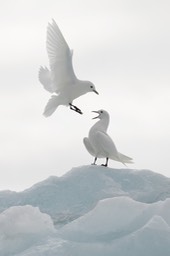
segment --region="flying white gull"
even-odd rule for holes
[[[107,133],[107,131],[109,123],[109,115],[107,111],[103,110],[98,110],[100,111],[92,111],[92,112],[100,114],[98,116],[93,118],[94,119],[99,118],[100,120],[92,126],[89,132],[88,139],[86,136],[83,140],[85,146],[87,150],[91,155],[95,157],[94,162],[94,166],[96,164],[97,158],[106,158],[106,163],[101,166],[107,166],[108,164],[108,160],[110,159],[123,163],[123,164],[128,163],[133,163],[131,158],[122,154],[118,152],[114,143],[110,137]]]
[[[39,74],[39,80],[43,85],[45,89],[51,93],[55,93],[58,95],[52,95],[46,106],[43,114],[47,117],[53,114],[59,105],[64,105],[68,106],[73,110],[81,114],[82,114],[81,110],[73,104],[73,100],[89,92],[95,92],[97,95],[98,93],[95,88],[94,84],[89,81],[84,81],[77,79],[73,69],[72,60],[73,51],[69,47],[62,34],[59,28],[54,20],[52,20],[52,24],[49,23],[47,29],[47,35],[46,46],[49,59],[50,70],[46,67],[40,67]]]

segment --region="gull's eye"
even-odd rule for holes
[[[93,86],[90,86],[90,88],[93,88]]]
[[[103,113],[103,111],[99,112],[102,113]]]

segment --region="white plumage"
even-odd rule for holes
[[[71,109],[81,114],[82,114],[81,110],[72,104],[74,99],[75,99],[86,93],[90,92],[94,92],[98,94],[95,88],[94,84],[89,81],[84,81],[77,79],[73,69],[72,61],[73,51],[69,47],[62,34],[59,28],[54,20],[52,20],[52,24],[49,23],[47,29],[47,38],[46,45],[49,61],[50,66],[50,70],[46,67],[40,67],[39,74],[39,80],[47,91],[51,93],[55,93],[58,95],[52,95],[45,108],[44,113],[46,117],[51,115],[56,109],[59,105],[63,105],[70,106],[70,110]]]
[[[93,165],[94,164],[96,164],[97,158],[106,158],[106,163],[102,166],[107,166],[108,164],[108,160],[110,159],[123,163],[123,164],[128,163],[132,163],[132,158],[129,157],[124,155],[119,152],[118,151],[113,141],[109,135],[107,133],[108,126],[109,124],[109,120],[110,118],[108,112],[104,110],[101,110],[97,111],[92,111],[94,112],[100,114],[96,117],[92,119],[99,118],[100,120],[92,126],[89,132],[88,139],[86,136],[83,140],[85,146],[87,150],[91,155],[95,157]]]

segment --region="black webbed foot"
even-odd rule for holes
[[[77,108],[75,111],[80,114],[84,114],[83,113],[80,109]]]
[[[106,161],[106,163],[101,165],[102,166],[107,167],[108,166],[108,162],[109,158],[107,156]]]
[[[80,114],[83,114],[81,110],[77,107],[74,105],[73,106],[70,102],[69,106],[70,104],[70,109]]]
[[[100,165],[106,167],[109,165],[105,164]]]
[[[95,157],[94,162],[90,165],[96,165],[97,157]]]

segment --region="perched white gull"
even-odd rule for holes
[[[45,89],[51,93],[55,93],[58,95],[52,95],[45,108],[44,113],[46,117],[50,116],[57,108],[60,105],[64,105],[68,106],[73,110],[81,114],[82,114],[81,110],[73,104],[73,100],[89,92],[95,92],[97,95],[98,93],[95,88],[94,84],[89,81],[84,81],[77,79],[73,69],[72,60],[73,51],[69,47],[62,34],[59,28],[54,20],[52,20],[52,24],[49,23],[47,29],[47,37],[46,46],[49,59],[50,66],[50,70],[46,67],[40,67],[39,76],[40,81],[43,85]]]
[[[106,158],[106,163],[101,166],[107,166],[108,164],[108,160],[111,159],[117,161],[118,161],[124,164],[127,163],[133,163],[131,158],[122,154],[118,152],[114,143],[111,138],[107,133],[107,131],[109,123],[109,115],[107,111],[103,110],[98,110],[100,111],[91,111],[99,114],[98,116],[93,118],[94,119],[99,118],[100,120],[92,126],[89,132],[88,139],[86,136],[83,140],[85,146],[87,150],[91,155],[95,157],[94,162],[94,166],[96,164],[97,158]]]

